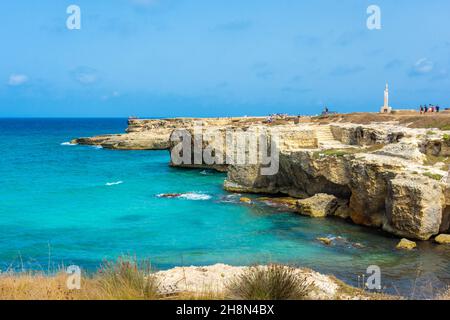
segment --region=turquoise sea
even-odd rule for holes
[[[382,284],[387,292],[409,295],[414,291],[416,297],[428,297],[444,286],[450,284],[450,248],[433,244],[429,242],[419,243],[419,249],[412,252],[401,252],[394,249],[398,240],[378,230],[356,226],[341,220],[329,219],[311,219],[262,205],[248,205],[239,202],[239,196],[225,192],[221,186],[226,175],[204,170],[187,170],[175,169],[168,166],[169,154],[165,151],[114,151],[65,143],[76,137],[124,132],[127,119],[0,119],[0,270],[17,269],[52,270],[61,265],[76,264],[89,271],[95,270],[106,259],[112,259],[125,254],[134,255],[140,259],[150,259],[156,268],[165,269],[181,265],[207,265],[221,262],[234,265],[248,265],[257,263],[280,262],[309,267],[321,272],[333,274],[351,284],[358,285],[358,277],[364,274],[369,265],[379,265],[382,273]],[[326,247],[315,239],[324,236],[340,237],[333,246]],[[157,197],[162,193],[185,193],[183,198],[170,199]]]

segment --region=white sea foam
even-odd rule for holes
[[[74,143],[68,142],[64,142],[59,145],[66,146],[74,146],[78,144]]]
[[[211,196],[207,194],[196,192],[189,192],[185,193],[165,193],[156,195],[156,197],[161,198],[174,198],[190,200],[198,201],[199,200],[207,200],[211,199]]]
[[[211,199],[211,196],[207,194],[193,192],[190,192],[179,195],[181,196],[178,197],[181,198],[189,200],[196,200],[194,201],[203,200],[207,200]]]
[[[96,149],[102,149],[104,148],[100,145],[93,145],[92,147]]]
[[[124,182],[122,181],[118,181],[114,182],[109,182],[104,185],[109,186],[110,186],[122,184]]]

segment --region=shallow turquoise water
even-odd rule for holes
[[[416,252],[398,252],[394,248],[398,240],[376,230],[355,226],[341,220],[329,219],[312,219],[281,211],[263,205],[251,206],[239,202],[239,196],[227,193],[221,188],[225,175],[201,170],[181,170],[168,167],[169,154],[165,151],[110,151],[87,146],[60,145],[75,137],[109,133],[123,132],[126,126],[126,119],[0,119],[1,158],[0,163],[0,269],[24,267],[28,269],[52,269],[61,264],[77,264],[88,270],[95,270],[104,259],[113,259],[122,254],[131,254],[143,259],[148,257],[157,268],[164,269],[179,265],[206,265],[221,262],[236,265],[273,262],[283,262],[310,267],[318,271],[330,273],[354,285],[369,265],[381,266],[383,284],[388,292],[407,294],[416,286],[416,296],[428,296],[441,287],[450,283],[450,248],[422,242]],[[202,199],[168,199],[156,197],[162,193],[193,193]],[[342,236],[335,246],[327,247],[314,240],[321,236]],[[363,248],[354,247],[355,243],[363,244]]]

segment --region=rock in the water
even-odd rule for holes
[[[283,209],[288,209],[292,210],[297,211],[297,203],[298,199],[289,197],[272,198],[266,197],[261,197],[256,200],[261,201],[270,206]]]
[[[442,234],[438,235],[434,240],[436,240],[434,241],[440,244],[450,244],[450,234]]]
[[[442,210],[445,205],[444,195],[441,186],[439,182],[424,176],[407,174],[400,174],[396,178],[391,180],[389,184],[389,192],[386,201],[387,220],[382,228],[399,236],[423,240],[428,240],[430,237],[439,233],[442,220]]]
[[[247,204],[251,204],[252,202],[253,201],[249,198],[245,197],[241,197],[240,200],[240,202],[247,203]]]
[[[336,196],[325,194],[317,194],[312,197],[306,199],[298,200],[297,202],[298,210],[301,214],[306,215],[313,217],[325,217],[332,214],[336,211],[338,204]]]
[[[412,249],[416,248],[417,244],[414,242],[407,239],[402,239],[397,245],[396,247],[397,249],[412,250]]]
[[[332,239],[323,237],[320,237],[316,239],[326,245],[331,245],[332,243]]]
[[[179,193],[168,193],[164,194],[159,194],[158,197],[161,198],[177,198],[181,196],[183,194]]]

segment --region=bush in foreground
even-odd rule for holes
[[[158,281],[152,273],[150,262],[146,261],[139,262],[134,258],[130,259],[126,258],[120,258],[115,262],[105,262],[94,278],[98,284],[98,288],[99,294],[102,299],[155,299],[158,294]]]
[[[231,298],[247,300],[299,300],[306,299],[312,289],[312,285],[307,283],[305,279],[300,277],[292,267],[275,264],[265,266],[256,266],[248,268],[241,274],[235,277],[227,286],[228,291]]]

